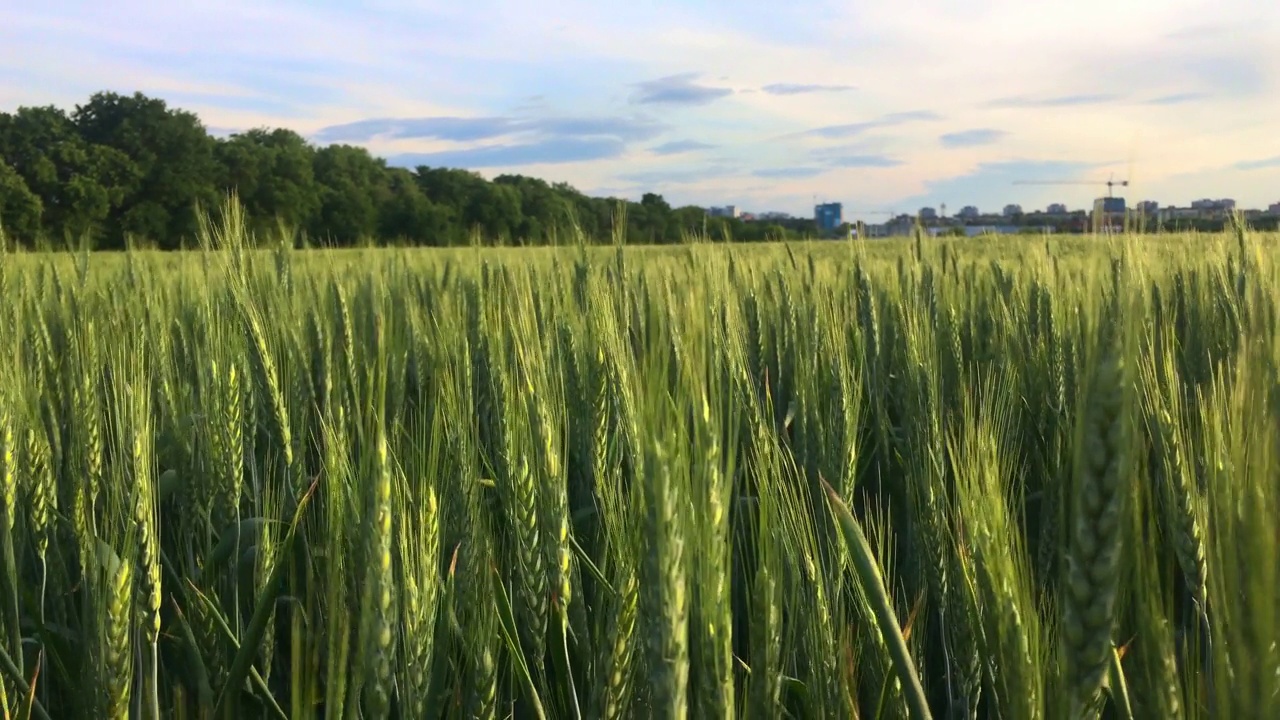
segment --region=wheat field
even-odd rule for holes
[[[1280,718],[1280,275],[1274,235],[1107,237],[732,246],[704,241],[666,249],[296,251],[248,236],[234,205],[206,225],[201,253],[0,255],[0,702],[7,718],[1006,718]]]

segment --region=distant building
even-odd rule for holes
[[[1069,212],[1067,206],[1061,203],[1050,203],[1046,209],[1046,213],[1051,214],[1066,214]]]
[[[1127,207],[1125,199],[1121,197],[1104,197],[1095,199],[1091,219],[1092,225],[1095,232],[1107,229],[1118,231],[1124,227],[1127,214]]]
[[[923,220],[936,220],[938,217],[938,211],[932,207],[922,207],[919,211],[919,217]]]
[[[1159,210],[1159,203],[1155,201],[1147,200],[1138,203],[1136,207],[1137,211],[1146,216],[1153,216],[1157,214]]]
[[[843,225],[842,203],[824,203],[815,206],[814,215],[816,225],[820,231],[832,232],[838,229]]]
[[[1207,199],[1194,200],[1191,204],[1191,208],[1201,210],[1230,211],[1235,209],[1236,205],[1236,200],[1227,198],[1221,199]]]
[[[735,218],[739,217],[739,209],[734,205],[729,205],[722,207],[713,207],[708,209],[708,213],[713,217],[718,217]]]
[[[1236,201],[1230,198],[1218,199],[1206,198],[1192,201],[1189,208],[1169,208],[1165,210],[1186,210],[1186,213],[1176,213],[1177,217],[1184,218],[1192,218],[1208,220],[1223,219],[1236,210]]]
[[[1164,223],[1175,220],[1200,218],[1203,214],[1204,210],[1196,208],[1182,208],[1171,206],[1158,210],[1157,217],[1159,222]]]
[[[1278,202],[1268,206],[1267,211],[1268,215],[1275,215],[1280,216],[1280,202]]]
[[[1120,197],[1108,197],[1104,198],[1096,198],[1093,210],[1095,214],[1101,213],[1106,214],[1123,214],[1126,210],[1126,203],[1124,198]]]
[[[756,217],[760,220],[789,220],[793,218],[789,213],[774,211],[768,211],[757,214]]]
[[[1003,216],[1008,217],[1024,214],[1020,205],[1016,204],[1009,204],[1003,207]]]
[[[914,223],[909,217],[903,216],[899,216],[885,223],[871,224],[866,224],[866,237],[872,238],[895,237],[909,236],[914,228]]]
[[[957,217],[967,219],[976,218],[980,216],[981,214],[979,210],[976,206],[965,206],[957,213]]]

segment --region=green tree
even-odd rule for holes
[[[448,244],[450,229],[449,215],[422,192],[413,173],[403,168],[389,168],[386,172],[386,186],[378,208],[378,235],[383,238],[413,241],[417,244],[438,246]]]
[[[95,93],[86,104],[77,106],[72,118],[83,139],[90,143],[115,149],[127,156],[137,168],[139,181],[110,214],[112,231],[119,234],[132,233],[154,241],[164,248],[173,248],[194,237],[198,229],[198,206],[207,208],[218,201],[214,152],[215,142],[196,115],[186,111],[169,109],[164,100],[150,98],[138,92],[129,97],[110,92]]]
[[[629,212],[631,233],[637,242],[653,244],[662,244],[679,241],[679,231],[673,220],[671,207],[661,194],[644,193],[638,206]]]
[[[561,198],[572,218],[582,232],[591,240],[598,243],[608,243],[612,241],[613,219],[617,206],[621,201],[614,198],[598,198],[588,196],[566,183],[561,182],[552,184],[553,191]],[[627,203],[628,207],[634,203]]]
[[[520,191],[512,186],[493,184],[478,178],[479,182],[475,182],[471,184],[464,217],[469,227],[475,227],[481,232],[483,237],[502,242],[519,240],[518,231],[523,221]]]
[[[29,246],[34,243],[40,231],[42,207],[39,197],[32,193],[21,176],[6,162],[0,162],[0,229],[7,237],[11,237]]]
[[[479,232],[488,242],[517,237],[523,218],[520,193],[509,185],[498,186],[487,181],[476,173],[464,170],[421,166],[416,169],[416,179],[425,196],[435,204],[449,208],[450,243],[459,243],[468,241],[472,232]]]
[[[385,189],[386,167],[384,160],[374,158],[366,149],[348,145],[331,145],[317,151],[314,156],[314,177],[320,186],[319,210],[312,218],[311,233],[313,237],[322,238],[340,246],[350,246],[376,237],[379,223],[379,205]]]
[[[722,240],[726,231],[733,233],[732,220],[728,218],[710,218],[706,209],[694,206],[685,206],[671,210],[670,219],[668,225],[675,233],[673,240],[678,241],[688,237],[701,237],[705,234],[712,240]]]
[[[305,229],[312,226],[321,205],[321,185],[315,177],[315,149],[303,138],[292,130],[256,128],[216,143],[215,153],[220,173],[219,186],[223,191],[235,191],[255,226],[269,228],[280,220],[292,227]]]
[[[0,160],[6,165],[4,211],[11,233],[76,240],[92,237],[99,247],[120,248],[129,234],[170,249],[188,246],[199,230],[198,211],[216,209],[230,191],[237,195],[254,230],[274,233],[278,220],[329,243],[343,245],[391,240],[436,245],[457,245],[477,235],[485,241],[530,244],[575,241],[577,231],[592,242],[611,243],[617,230],[632,243],[675,243],[694,233],[743,241],[765,240],[769,227],[732,218],[708,218],[704,209],[689,205],[674,209],[660,193],[645,193],[638,203],[611,197],[591,197],[569,185],[515,174],[501,175],[491,182],[471,170],[444,168],[392,168],[360,146],[339,145],[317,148],[289,129],[255,128],[218,141],[210,136],[197,116],[140,93],[99,92],[69,115],[56,107],[24,107],[11,114],[0,113]],[[788,238],[814,234],[811,219],[781,222]]]
[[[139,179],[138,169],[126,155],[112,148],[89,143],[82,138],[70,118],[60,108],[47,107],[21,107],[12,115],[0,114],[0,155],[24,180],[28,188],[39,198],[44,209],[42,220],[44,231],[55,238],[76,243],[85,238],[96,241],[110,215],[136,187]]]
[[[569,241],[570,220],[573,216],[573,200],[541,179],[518,175],[502,175],[494,179],[494,185],[513,187],[519,193],[521,221],[513,233],[516,237],[532,243],[550,242],[556,235],[563,241]]]

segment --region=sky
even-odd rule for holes
[[[657,191],[673,204],[726,205],[811,216],[814,202],[844,202],[846,220],[946,204],[949,214],[968,204],[993,212],[1010,202],[1031,210],[1055,201],[1085,208],[1111,178],[1131,181],[1124,197],[1182,206],[1197,198],[1234,198],[1245,208],[1280,203],[1280,3],[1249,0],[1075,0],[1050,3],[1024,0],[793,0],[649,0],[638,4],[609,0],[426,0],[215,0],[85,2],[0,0],[0,110],[52,104],[71,109],[97,91],[142,92],[199,114],[211,131],[221,135],[262,126],[292,128],[315,142],[360,144],[395,164],[464,167],[488,176],[517,173],[570,183],[586,193],[636,198]],[[1082,184],[1024,185],[1028,181]]]

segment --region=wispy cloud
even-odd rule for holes
[[[619,140],[606,138],[554,138],[546,140],[526,143],[484,146],[468,149],[421,153],[405,153],[394,155],[389,159],[390,164],[409,167],[424,165],[437,167],[482,168],[509,167],[525,165],[570,163],[600,160],[618,157],[626,151],[626,144]]]
[[[1008,135],[1006,131],[990,128],[978,128],[944,134],[939,137],[939,141],[945,148],[964,148],[988,145],[997,142]]]
[[[381,118],[364,120],[322,128],[313,135],[319,142],[366,142],[376,138],[397,139],[432,139],[459,142],[470,142],[526,133],[531,133],[555,137],[607,137],[625,141],[637,141],[651,139],[665,130],[666,126],[648,119],[621,117],[555,117],[533,118],[489,117],[430,117],[426,118]]]
[[[503,117],[433,117],[429,118],[375,118],[325,127],[313,134],[315,140],[326,143],[337,142],[365,142],[381,136],[390,139],[436,139],[462,142],[482,140],[507,135],[518,131],[519,120]]]
[[[1114,102],[1122,98],[1118,94],[1108,93],[1097,93],[1093,94],[1077,94],[1038,98],[1024,95],[1005,97],[989,101],[986,105],[993,108],[1056,108],[1105,104]]]
[[[677,140],[664,143],[656,146],[649,149],[650,152],[656,155],[672,155],[716,148],[715,145],[693,140]]]
[[[902,125],[908,123],[934,121],[944,119],[937,113],[928,109],[887,114],[872,120],[850,123],[822,126],[798,133],[798,135],[833,139],[852,137],[874,129]]]
[[[725,178],[734,176],[742,172],[742,168],[736,164],[724,163],[714,163],[691,168],[634,171],[622,173],[616,176],[620,180],[643,187],[649,187],[671,185],[687,185],[710,181],[719,181]]]
[[[1280,156],[1276,156],[1268,158],[1256,160],[1242,161],[1233,166],[1239,170],[1254,170],[1280,167]]]
[[[1272,35],[1266,29],[1275,25],[1276,19],[1251,22],[1238,13],[1226,11],[1221,16],[1234,16],[1228,25],[1204,26],[1176,31],[1158,39],[1120,45],[1080,58],[1068,66],[1077,87],[1096,88],[1134,98],[1174,99],[1169,104],[1262,97],[1273,97],[1278,66]],[[1273,18],[1280,13],[1272,9]]]
[[[699,84],[693,81],[700,75],[697,73],[682,73],[635,84],[639,89],[633,98],[634,103],[646,104],[704,105],[732,94],[733,90],[729,88],[708,86]]]
[[[91,4],[69,0],[43,0],[7,8],[0,23],[0,108],[52,103],[69,109],[97,90],[142,91],[194,112],[217,133],[259,126],[291,128],[319,142],[353,142],[400,163],[422,162],[501,172],[526,165],[553,169],[522,170],[582,188],[624,188],[629,197],[660,191],[674,204],[693,202],[806,212],[815,193],[858,206],[887,206],[915,196],[951,206],[1060,201],[1083,206],[1104,186],[1013,187],[1011,179],[1073,177],[1069,168],[1029,164],[1015,178],[1005,163],[1115,156],[1121,163],[1094,172],[1122,174],[1131,154],[1143,184],[1128,193],[1169,203],[1200,197],[1234,197],[1248,207],[1271,202],[1280,168],[1264,158],[1274,155],[1280,63],[1271,29],[1280,24],[1280,4],[1246,0],[1175,0],[1135,0],[1107,5],[1108,23],[1096,23],[1098,1],[1031,5],[1004,0],[907,0],[903,3],[851,3],[826,0],[791,5],[745,0],[726,13],[723,2],[624,3],[619,0],[555,0],[555,9],[516,0],[476,0],[460,4],[407,2],[191,0],[161,6],[144,0]],[[955,37],[988,37],[980,53]],[[1061,42],[1086,35],[1088,44]]]
[[[1206,92],[1182,92],[1155,97],[1144,101],[1144,104],[1162,106],[1176,105],[1197,102],[1211,96]]]
[[[823,159],[825,164],[831,167],[846,168],[881,168],[898,167],[904,163],[899,159],[883,155],[871,154],[837,154]]]
[[[1266,93],[1268,88],[1268,75],[1275,70],[1266,65],[1274,65],[1274,61],[1264,55],[1244,50],[1229,49],[1198,53],[1193,62],[1185,60],[1181,64],[1184,70],[1203,85],[1211,87],[1217,92],[1236,97],[1246,97]]]
[[[833,84],[805,84],[783,83],[776,83],[763,86],[760,90],[773,95],[796,95],[812,93],[825,93],[850,91],[855,89],[853,85]]]
[[[1097,191],[1084,185],[1074,186],[1035,185],[1016,187],[1016,183],[1024,181],[1059,181],[1079,177],[1085,170],[1097,170],[1103,163],[1079,161],[1013,159],[980,163],[970,170],[950,177],[927,181],[923,192],[897,201],[905,205],[926,205],[935,206],[945,203],[957,210],[961,204],[974,205],[983,210],[998,211],[1006,202],[1020,203],[1029,209],[1037,202],[1065,202],[1072,206],[1082,206],[1086,200],[1091,200]]]
[[[758,169],[752,172],[755,177],[777,179],[787,179],[810,178],[828,172],[828,168],[818,167],[801,167],[791,167],[769,168]]]

